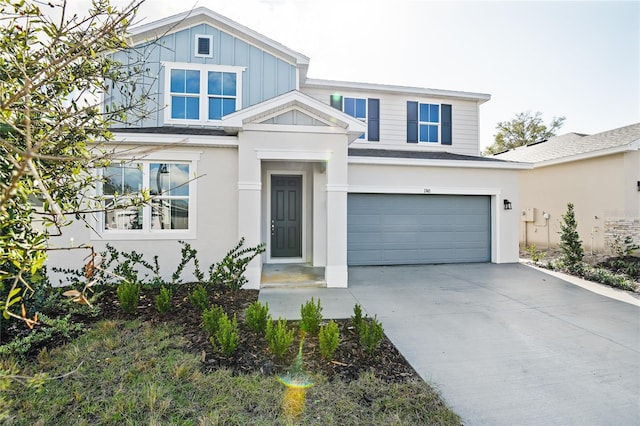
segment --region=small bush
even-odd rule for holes
[[[314,302],[314,298],[312,296],[311,300],[306,302],[305,304],[301,305],[301,316],[300,329],[306,333],[314,334],[318,332],[320,325],[322,321],[322,309],[319,298],[316,305]]]
[[[248,281],[244,274],[249,263],[257,256],[265,251],[265,244],[259,244],[258,246],[241,249],[244,244],[244,238],[241,238],[238,244],[226,254],[224,258],[219,262],[210,266],[209,271],[209,278],[208,285],[218,284],[231,290],[235,291],[240,290],[243,285]]]
[[[363,321],[362,309],[360,305],[356,304],[354,307],[354,314],[351,318],[351,323],[355,330],[358,335],[360,335],[360,333]]]
[[[545,258],[546,254],[545,252],[539,252],[537,249],[535,244],[531,244],[526,250],[529,255],[531,259],[534,263],[537,263],[541,261]]]
[[[40,325],[37,326],[27,334],[21,337],[17,337],[8,343],[0,346],[0,356],[13,356],[17,355],[24,356],[33,348],[42,347],[48,347],[47,343],[57,336],[61,336],[68,338],[83,330],[83,324],[71,321],[71,314],[57,318],[50,318],[44,314],[40,314],[39,319]]]
[[[265,333],[266,331],[267,323],[270,318],[268,311],[268,302],[263,305],[258,301],[257,301],[248,306],[245,312],[245,319],[247,324],[254,332],[259,333]]]
[[[239,332],[237,320],[235,314],[234,315],[233,320],[229,320],[228,316],[223,312],[218,321],[218,326],[214,336],[209,339],[213,347],[227,356],[230,356],[239,345]]]
[[[189,299],[192,305],[202,312],[206,310],[209,305],[209,300],[207,290],[200,284],[198,284],[189,296]]]
[[[173,293],[171,289],[164,286],[162,286],[159,293],[155,299],[155,305],[157,312],[161,314],[165,314],[170,311],[172,302]]]
[[[136,282],[122,281],[117,288],[117,296],[121,307],[124,312],[130,314],[134,313],[137,309],[139,301],[140,291],[140,285]]]
[[[333,356],[340,342],[340,335],[338,326],[332,319],[327,325],[320,328],[319,335],[319,346],[320,352],[323,357],[328,360],[332,359]]]
[[[287,320],[279,318],[277,321],[268,321],[266,329],[266,338],[270,352],[274,354],[276,357],[281,358],[292,344],[294,337],[294,330],[287,330]]]
[[[219,328],[219,323],[220,319],[227,315],[224,312],[222,307],[217,305],[212,305],[209,309],[205,309],[202,314],[203,327],[207,333],[211,336],[215,335]]]
[[[361,332],[359,336],[360,345],[370,354],[378,349],[384,337],[384,331],[381,323],[377,321],[377,317],[375,317],[369,321],[363,321],[361,328]]]
[[[632,236],[627,235],[623,241],[621,235],[615,235],[610,243],[610,250],[615,256],[620,258],[630,256],[636,250],[640,249],[640,245],[634,243]]]

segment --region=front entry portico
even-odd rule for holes
[[[348,145],[366,130],[363,123],[319,101],[294,91],[260,104],[244,109],[225,118],[225,130],[238,132],[238,236],[245,239],[248,246],[266,243],[266,252],[249,265],[245,275],[248,281],[244,288],[260,288],[263,263],[304,263],[324,269],[326,287],[347,287],[347,233]]]

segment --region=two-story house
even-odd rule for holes
[[[149,187],[153,202],[140,208],[110,211],[96,217],[93,231],[75,225],[64,236],[102,248],[107,242],[119,248],[160,256],[164,273],[170,275],[178,261],[179,240],[187,241],[197,249],[202,262],[219,260],[243,236],[249,246],[264,242],[268,250],[247,269],[248,288],[259,288],[263,263],[304,263],[323,268],[327,287],[347,287],[348,266],[474,262],[517,262],[519,216],[510,208],[518,203],[517,171],[526,166],[479,156],[479,107],[491,97],[480,93],[311,79],[307,77],[309,58],[204,7],[141,26],[132,31],[133,50],[114,56],[124,64],[144,59],[156,111],[143,119],[115,129],[117,147],[126,161],[103,170],[105,183],[101,189],[106,197]],[[146,154],[132,159],[130,148],[147,147]],[[54,262],[65,264],[60,256]]]

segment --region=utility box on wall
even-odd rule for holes
[[[525,222],[534,222],[535,220],[535,208],[526,208],[522,213],[522,221]]]

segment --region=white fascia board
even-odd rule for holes
[[[407,94],[429,96],[468,100],[473,100],[481,104],[490,100],[491,94],[456,91],[415,87],[392,85],[354,82],[314,79],[307,79],[302,85],[302,87],[313,87],[343,89],[353,89],[371,92],[384,92],[398,94],[400,93]]]
[[[241,24],[215,12],[205,7],[199,7],[195,9],[131,28],[130,33],[136,45],[148,39],[177,32],[189,27],[205,23],[221,26],[223,30],[248,43],[264,49],[289,62],[293,62],[297,65],[309,65],[310,58],[283,45]]]
[[[523,163],[507,162],[503,163],[482,161],[464,160],[446,160],[428,159],[406,158],[370,157],[350,157],[348,159],[349,164],[393,165],[400,166],[419,166],[440,167],[463,168],[476,168],[491,169],[514,170],[523,170],[532,169],[533,165],[529,163]]]
[[[349,132],[355,132],[359,134],[365,133],[366,129],[366,125],[361,121],[352,117],[347,114],[317,100],[307,95],[297,91],[291,91],[281,95],[267,100],[249,107],[242,109],[227,116],[222,118],[222,126],[226,128],[233,128],[238,129],[246,127],[245,121],[272,111],[282,113],[295,108],[295,103],[308,107],[308,112],[313,114],[314,110],[325,115],[338,119],[333,125],[348,129]],[[319,117],[320,121],[327,122],[320,117]],[[282,110],[278,111],[279,108],[283,108]]]
[[[627,144],[610,148],[593,151],[560,158],[543,161],[535,163],[531,163],[534,168],[538,168],[566,163],[594,158],[626,152],[640,151],[640,140],[638,140]]]
[[[278,160],[301,161],[326,161],[330,160],[333,151],[321,151],[299,150],[281,150],[257,149],[256,152],[257,158],[261,160]]]
[[[110,144],[154,145],[168,145],[185,146],[189,147],[193,146],[212,147],[238,147],[238,136],[232,136],[205,135],[171,134],[137,133],[116,132],[113,139],[107,143]]]

